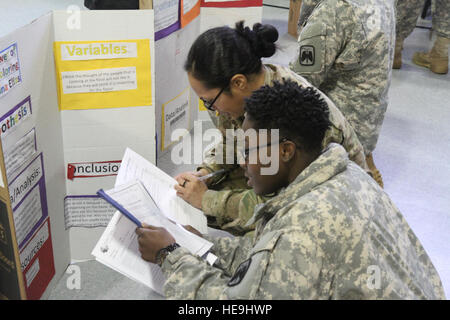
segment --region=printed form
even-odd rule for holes
[[[142,182],[145,188],[153,199],[163,214],[167,217],[183,225],[190,225],[199,231],[203,234],[208,233],[207,220],[203,212],[195,208],[176,195],[175,185],[178,184],[176,180],[168,175],[141,156],[127,147],[117,176],[115,186],[125,184],[131,181],[138,180]]]
[[[212,246],[212,243],[184,229],[181,225],[189,224],[202,233],[207,233],[206,219],[202,212],[198,210],[201,216],[197,215],[196,209],[186,203],[181,199],[177,197],[173,186],[176,181],[130,149],[127,149],[116,180],[116,185],[115,189],[104,191],[108,195],[130,212],[142,223],[166,228],[176,240],[176,242],[198,256],[204,256]],[[146,285],[162,295],[165,278],[159,267],[142,259],[139,251],[135,224],[124,215],[117,210],[92,252],[96,260],[106,265],[112,269],[136,281]],[[207,261],[212,264],[211,258],[208,253]]]

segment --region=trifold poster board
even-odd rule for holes
[[[172,134],[178,129],[190,130],[198,116],[198,98],[190,87],[184,65],[190,47],[199,34],[200,22],[200,0],[182,0],[178,1],[154,0],[156,39],[155,45],[156,63],[155,69],[156,109],[157,150],[158,158],[169,152],[177,140],[177,136],[172,142]],[[164,27],[165,29],[157,30]]]
[[[172,136],[176,129],[191,129],[199,114],[199,100],[190,87],[183,66],[192,43],[205,28],[226,24],[231,25],[243,18],[248,26],[261,21],[262,1],[153,0],[153,10],[117,10],[52,12],[0,39],[0,137],[2,148],[0,166],[0,297],[12,299],[39,299],[48,295],[71,261],[92,259],[91,252],[115,211],[95,194],[97,189],[112,189],[127,146],[154,164],[162,154],[169,152],[174,144]]]
[[[46,296],[72,260],[90,258],[90,251],[100,236],[114,211],[95,196],[97,189],[114,187],[115,176],[127,146],[154,163],[156,159],[154,49],[154,23],[153,10],[126,10],[122,11],[82,11],[74,13],[52,12],[0,39],[0,135],[2,147],[0,169],[0,297],[12,299],[38,299]]]
[[[113,187],[120,163],[126,148],[131,148],[153,163],[156,159],[155,124],[155,80],[154,27],[152,10],[109,11],[81,11],[81,29],[69,29],[66,22],[70,15],[64,12],[54,13],[55,36],[53,47],[55,55],[59,105],[63,134],[67,193],[64,200],[65,210],[65,227],[69,228],[71,252],[71,258],[76,260],[91,259],[90,251],[94,246],[115,211],[95,194],[101,188]]]

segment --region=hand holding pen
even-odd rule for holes
[[[196,173],[183,173],[179,175],[175,178],[179,184],[175,186],[177,193],[177,195],[193,206],[199,209],[202,209],[202,203],[203,195],[207,192],[208,188],[205,182],[208,179],[214,176],[228,172],[224,169],[222,169],[200,177],[194,174]]]
[[[206,180],[217,175],[222,174],[227,172],[229,170],[223,169],[219,169],[221,170],[215,171],[210,173],[199,177],[199,180],[205,182],[206,182]],[[187,180],[186,180],[180,185],[183,187],[185,187]]]

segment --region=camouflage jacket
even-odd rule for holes
[[[366,155],[372,152],[375,148],[387,107],[395,40],[395,15],[394,0],[303,0],[301,9],[299,23],[299,47],[297,56],[290,64],[292,70],[308,79],[311,83],[325,93],[338,107],[352,126],[364,148]]]
[[[220,165],[216,159],[216,150],[227,147],[223,141],[207,153],[203,165],[199,168],[205,168],[211,172],[224,168],[234,170],[222,182],[214,181],[212,185],[219,183],[217,187],[212,187],[205,194],[202,200],[202,209],[205,214],[216,219],[216,226],[237,235],[243,234],[254,228],[245,225],[252,215],[254,206],[267,200],[269,198],[257,196],[253,191],[248,189],[242,170],[237,164],[226,164],[224,159]],[[330,99],[320,92],[322,96],[328,104],[332,126],[326,133],[323,142],[324,147],[332,142],[341,144],[348,152],[350,159],[366,170],[367,168],[363,148],[351,126]],[[285,79],[291,79],[306,87],[312,86],[307,80],[285,67],[267,64],[265,68],[265,84],[270,85],[275,81],[281,81]],[[222,132],[225,142],[225,130],[242,128],[243,119],[233,120],[221,115],[217,116],[213,113],[209,113],[216,126]],[[222,155],[226,155],[226,151],[223,151]]]
[[[335,144],[331,145],[289,185],[276,196],[259,207],[249,223],[257,222],[256,237],[217,238],[205,237],[214,243],[213,251],[220,258],[213,267],[199,257],[191,254],[184,248],[178,248],[167,257],[162,266],[162,270],[166,278],[164,293],[168,299],[445,299],[441,281],[433,265],[419,241],[389,197],[361,168],[351,162],[342,146]]]

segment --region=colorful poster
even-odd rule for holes
[[[167,36],[180,28],[179,13],[180,6],[179,5],[179,0],[153,0],[154,13],[155,21],[155,40],[158,40],[162,38]]]
[[[181,16],[180,21],[181,19],[181,27],[183,28],[187,25],[193,20],[200,15],[200,4],[201,0],[181,0],[181,6],[180,10]]]
[[[222,7],[224,8],[229,7],[258,7],[263,5],[263,1],[261,0],[201,0],[201,7]]]
[[[43,157],[41,152],[32,162],[9,183],[9,189],[11,204],[13,211],[14,221],[16,232],[17,241],[21,249],[24,244],[31,236],[41,224],[48,215],[46,190],[44,172]]]
[[[10,92],[10,90],[18,85],[22,82],[22,77],[19,59],[18,52],[17,43],[15,43],[0,52],[0,98]]]
[[[44,222],[24,246],[20,253],[21,268],[23,273],[26,290],[27,299],[32,300],[37,300],[41,297],[55,273],[54,259],[53,252],[53,248],[51,239],[50,222],[49,217]]]
[[[147,106],[152,105],[150,45],[149,40],[119,40],[117,41],[91,41],[55,42],[54,48],[57,77],[59,106],[61,110],[113,108],[120,107]]]
[[[186,129],[189,127],[190,107],[189,103],[190,99],[190,91],[188,87],[181,93],[173,99],[162,105],[162,142],[161,146],[162,152],[174,142],[171,140],[172,134],[176,129]]]

